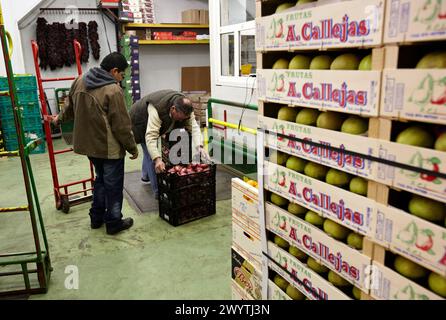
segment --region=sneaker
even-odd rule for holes
[[[115,222],[111,222],[106,224],[106,231],[108,235],[113,235],[118,233],[124,230],[128,229],[132,227],[134,222],[132,218],[126,218]]]
[[[150,180],[149,179],[145,179],[141,178],[141,182],[143,185],[147,185],[150,184]]]

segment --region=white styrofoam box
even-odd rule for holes
[[[427,174],[419,173],[397,167],[379,163],[376,177],[378,182],[427,197],[442,202],[446,202],[446,179],[432,177]],[[379,158],[389,160],[398,163],[424,169],[435,172],[446,173],[446,153],[432,149],[418,147],[380,140],[379,140]]]
[[[445,300],[429,290],[406,278],[395,271],[373,260],[372,273],[371,296],[378,300]]]
[[[334,48],[373,46],[382,44],[384,13],[384,0],[361,0],[359,1],[345,1],[337,3],[318,6],[312,8],[286,12],[256,19],[256,51],[274,50]]]
[[[268,300],[292,300],[292,298],[290,297],[273,282],[274,281],[269,280],[268,283]]]
[[[233,245],[237,250],[239,252],[258,268],[260,269],[262,264],[262,250],[260,236],[259,234],[254,232],[246,225],[242,222],[233,217],[232,222]]]
[[[446,79],[446,69],[399,69],[395,70],[384,70],[383,76],[380,116],[395,118],[403,120],[410,120],[433,123],[446,124],[446,104],[444,79]]]
[[[309,177],[273,163],[264,161],[265,184],[265,188],[286,198],[292,200],[305,207],[348,228],[366,236],[371,235],[372,229],[372,221],[375,214],[375,202],[370,199],[323,182]]]
[[[137,19],[136,17],[134,20],[134,23],[138,23],[142,24],[144,20],[141,18]]]
[[[231,273],[232,277],[239,286],[250,295],[253,299],[258,300],[262,300],[262,275],[261,268],[257,268],[240,253],[238,252],[237,248],[233,247],[231,249]]]
[[[369,279],[367,276],[371,263],[371,259],[363,254],[359,251],[344,244],[331,237],[321,230],[280,208],[270,203],[266,203],[265,210],[266,228],[276,234],[330,269],[338,273],[348,281],[367,293],[369,289]]]
[[[258,99],[266,101],[291,105],[298,105],[304,107],[314,108],[368,116],[378,116],[381,85],[381,71],[335,70],[300,70],[278,69],[259,69],[257,72],[257,85]]]
[[[291,283],[308,298],[312,300],[348,300],[352,299],[349,297],[318,274],[310,269],[296,258],[270,241],[268,243],[268,255],[276,262],[270,261],[268,263],[270,268],[275,271],[290,283]],[[282,269],[283,268],[293,275],[292,277]],[[281,267],[277,266],[276,261]]]
[[[443,0],[388,0],[385,19],[384,43],[409,43],[419,41],[441,40],[446,38],[446,21],[444,17],[446,16],[446,5]]]
[[[232,213],[236,218],[238,220],[243,222],[249,229],[254,231],[258,235],[260,235],[260,226],[259,228],[260,220],[258,204],[258,189],[248,184],[242,180],[238,178],[232,178]]]
[[[133,16],[134,16],[135,19],[142,19],[143,17],[143,16],[142,12],[134,12]]]
[[[315,127],[259,116],[259,126],[264,129],[273,132],[296,138],[321,144],[328,147],[333,147],[366,155],[372,155],[377,148],[377,140],[361,136],[353,135]],[[363,158],[317,146],[314,146],[282,137],[277,137],[273,135],[265,135],[265,145],[274,149],[334,168],[343,171],[369,179],[373,179],[373,162]]]
[[[419,264],[446,277],[446,229],[428,221],[395,208],[377,203],[377,216],[374,225],[374,241],[379,243],[385,247],[390,249],[396,253],[405,257]]]
[[[247,292],[241,287],[239,285],[235,280],[231,280],[231,284],[232,300],[254,300],[249,294],[248,292]]]

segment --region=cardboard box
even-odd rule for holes
[[[245,291],[242,287],[240,287],[238,283],[233,280],[231,280],[231,284],[232,300],[254,300],[249,294],[249,293]]]
[[[400,70],[384,70],[383,75],[381,106],[380,114],[381,116],[404,120],[411,120],[425,122],[444,124],[446,123],[446,107],[445,86],[443,82],[446,77],[446,70],[442,69],[402,69]]]
[[[310,269],[296,258],[270,241],[268,243],[268,255],[276,262],[270,261],[268,263],[270,268],[280,275],[311,300],[351,300],[350,298],[330,283],[315,272]],[[293,275],[292,277],[282,269],[283,268]],[[277,266],[276,261],[281,267]]]
[[[259,69],[257,72],[257,90],[259,99],[266,101],[277,103],[299,105],[299,106],[329,110],[353,114],[359,114],[367,116],[377,116],[379,109],[379,102],[381,86],[381,71],[357,71],[325,70],[297,70]]]
[[[200,24],[200,10],[198,9],[192,9],[190,10],[182,11],[182,23],[193,24]]]
[[[374,260],[372,268],[372,280],[371,295],[374,299],[381,300],[445,300],[429,290],[406,278],[389,268],[375,261]]]
[[[278,133],[304,140],[313,142],[328,146],[372,156],[377,151],[377,141],[368,137],[358,136],[330,130],[313,127],[267,117],[259,116],[259,125],[260,127],[271,132]],[[362,177],[369,179],[373,179],[374,171],[374,163],[370,160],[359,157],[349,155],[321,147],[319,147],[268,134],[265,137],[265,146],[302,158]]]
[[[387,2],[386,17],[384,40],[385,43],[409,43],[419,41],[441,40],[445,39],[446,33],[446,22],[443,17],[446,15],[446,8],[443,1],[402,0],[392,0]]]
[[[209,23],[209,11],[207,10],[199,10],[200,18],[200,24],[203,25],[208,25]]]
[[[399,209],[377,203],[377,217],[375,221],[373,231],[374,237],[374,241],[398,254],[403,256],[419,264],[446,277],[446,229],[416,216],[410,214]]]
[[[269,280],[268,283],[268,300],[293,300],[292,298],[288,296],[285,292],[276,285],[273,281]]]
[[[181,67],[181,91],[186,92],[202,91],[203,92],[211,92],[210,79],[210,66],[198,66],[196,67]]]
[[[256,268],[261,269],[262,263],[262,248],[261,244],[260,235],[255,233],[249,226],[240,221],[233,217],[232,221],[233,247],[252,263]]]
[[[232,213],[235,219],[243,222],[243,224],[248,225],[248,228],[258,235],[260,236],[260,221],[258,195],[258,189],[257,189],[246,183],[242,180],[238,178],[233,178],[231,183],[232,187]]]
[[[349,228],[363,235],[371,235],[373,219],[376,214],[375,201],[370,199],[350,192],[318,180],[314,179],[281,166],[265,161],[264,173],[265,175],[265,188],[299,204],[321,215]]]
[[[348,281],[367,293],[369,289],[369,278],[367,277],[371,263],[371,259],[363,254],[359,251],[344,244],[331,237],[321,230],[306,222],[305,221],[290,214],[286,211],[268,202],[265,206],[266,224],[267,229],[281,237],[307,254],[313,257],[315,260],[341,275]]]
[[[231,275],[235,282],[255,300],[262,300],[262,274],[260,270],[256,268],[238,252],[237,252],[236,248],[232,247],[231,252]]]
[[[378,166],[377,181],[384,184],[439,201],[446,202],[446,179],[431,177],[427,175],[404,169],[379,163]],[[415,167],[437,172],[446,173],[446,153],[432,149],[423,148],[386,141],[379,140],[379,158],[393,161],[397,163],[409,165]]]
[[[256,19],[256,51],[287,50],[293,49],[300,50],[306,49],[359,47],[368,46],[377,46],[382,43],[384,10],[384,0],[364,0],[360,1],[344,1],[332,4],[322,5],[316,7],[267,16]]]

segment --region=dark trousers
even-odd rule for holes
[[[108,223],[122,220],[123,189],[124,185],[124,159],[101,159],[88,157],[94,166],[96,174],[96,178],[94,182],[93,200],[91,209],[90,210],[90,217],[93,222],[103,222]]]

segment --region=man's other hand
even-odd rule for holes
[[[158,174],[165,171],[165,164],[159,156],[155,161],[155,170],[157,174],[158,172]]]

